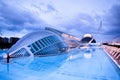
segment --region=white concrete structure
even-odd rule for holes
[[[14,45],[12,46],[14,47],[10,48],[8,52],[10,57],[12,58],[13,56],[13,58],[25,56],[40,56],[53,55],[58,54],[62,52],[66,51],[67,47],[67,46],[59,36],[52,32],[45,30],[40,30],[42,31],[38,31],[36,32],[30,33],[26,35],[22,38]]]

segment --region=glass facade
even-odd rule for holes
[[[28,46],[30,50],[33,54],[37,53],[44,48],[45,48],[51,45],[56,43],[60,43],[61,41],[57,36],[53,35],[51,36],[49,36],[41,39],[37,41],[36,41]],[[41,54],[43,54],[42,51]],[[53,46],[53,48],[54,48],[54,47]],[[46,52],[46,51],[45,50],[45,52]]]
[[[17,51],[11,55],[10,56],[11,58],[15,58],[20,57],[30,56],[30,54],[25,50],[27,49],[23,48]]]
[[[65,50],[63,51],[60,49],[65,48],[67,47],[63,44],[66,44],[62,42],[62,41],[58,36],[54,35],[50,35],[50,36],[45,37],[41,39],[39,39],[35,41],[29,45],[27,46],[23,46],[25,47],[21,48],[15,52],[10,55],[11,58],[22,57],[26,56],[30,56],[31,54],[31,53],[35,56],[43,56],[56,54],[62,52],[66,51]]]

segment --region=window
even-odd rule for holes
[[[18,57],[22,57],[29,56],[29,54],[26,50],[26,49],[23,48],[10,55],[10,57],[14,57],[12,58]]]
[[[40,40],[39,39],[39,43],[43,46],[41,47],[45,47],[44,43]]]
[[[39,49],[35,43],[33,43],[32,46],[34,47],[35,51],[39,50]]]
[[[50,45],[48,40],[46,39],[49,37],[45,37],[47,38],[44,38],[45,43],[46,41],[47,46]]]
[[[31,44],[30,46],[28,46],[32,53],[36,52],[35,51],[35,50]]]
[[[45,38],[41,39],[41,41],[45,44],[43,45],[47,46],[47,44],[45,40],[43,39]]]
[[[54,36],[51,36],[50,39],[51,39],[54,44],[56,41],[54,38]]]
[[[39,41],[35,42],[39,49],[41,49],[41,46],[39,42],[37,42]]]
[[[50,37],[47,38],[52,45],[53,41],[51,37]]]
[[[54,36],[49,36],[39,40],[35,42],[28,46],[32,53],[37,53],[39,50],[44,48],[48,46],[57,42],[60,42],[59,38],[57,36],[53,35]]]

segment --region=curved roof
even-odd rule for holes
[[[92,35],[90,34],[84,34],[83,38],[84,37],[92,37]]]
[[[34,42],[45,37],[52,35],[57,35],[55,33],[45,30],[41,30],[39,31],[30,33],[21,38],[16,44],[11,47],[13,48],[10,48],[8,52],[10,53],[10,52],[15,50],[23,46],[28,45],[29,45]]]
[[[91,37],[85,37],[81,39],[81,42],[84,43],[88,43],[92,40],[91,44],[92,43],[96,43],[96,40],[94,38],[93,41]]]

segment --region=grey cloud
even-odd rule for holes
[[[105,24],[104,24],[107,28],[107,32],[105,33],[116,35],[120,35],[120,5],[115,5],[106,13],[105,18]]]
[[[39,29],[44,26],[48,26],[48,24],[44,21],[41,19],[36,16],[38,15],[35,15],[29,11],[27,10],[22,10],[18,8],[15,8],[17,7],[13,4],[11,5],[7,3],[9,2],[1,1],[0,2],[0,21],[1,19],[0,23],[0,27],[3,31],[4,29],[13,31],[18,30],[26,29],[31,30],[31,29],[35,30]]]
[[[45,13],[56,12],[57,10],[52,6],[54,5],[48,4],[40,3],[38,4],[32,4],[32,6],[36,8],[42,12]],[[41,9],[41,7],[42,7],[42,8]],[[44,8],[45,8],[45,9],[44,10]]]
[[[95,20],[95,19],[89,15],[84,13],[80,13],[80,14],[74,17],[74,19],[71,19],[73,20],[68,23],[62,24],[65,26],[66,26],[67,29],[65,30],[71,30],[75,29],[77,32],[82,33],[94,33],[92,34],[96,33],[96,29],[97,30],[99,26],[98,25],[99,25],[99,21],[98,20],[98,24],[97,26]]]
[[[49,12],[50,11],[57,11],[52,5],[48,4],[47,7]]]

